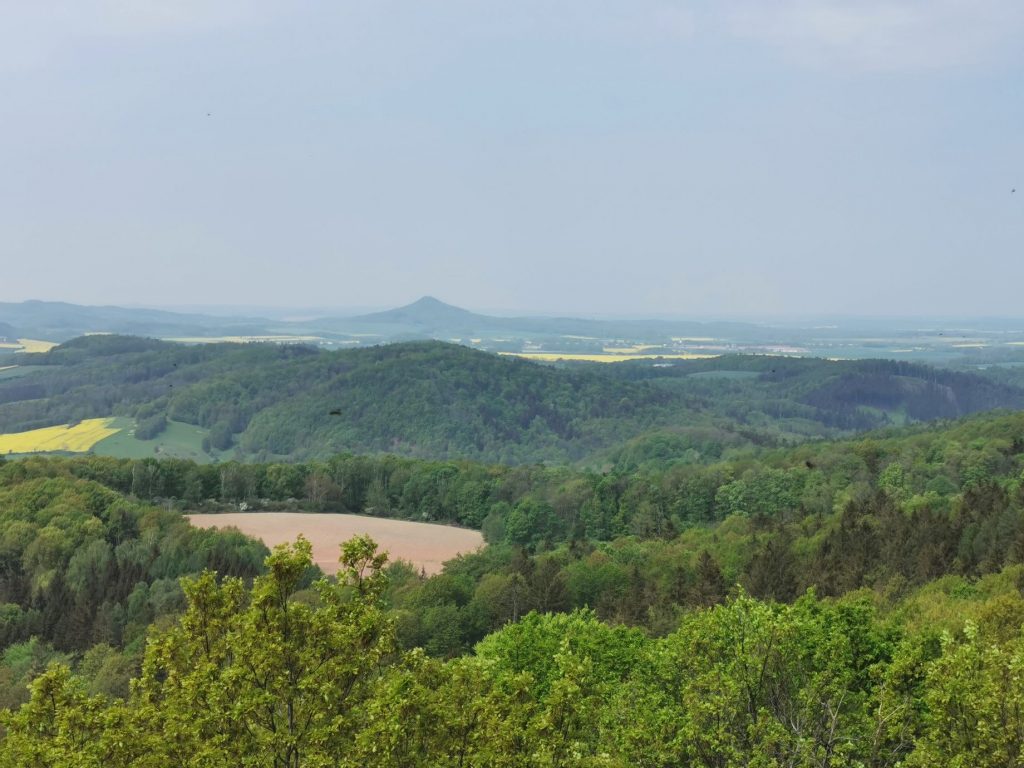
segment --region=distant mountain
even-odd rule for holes
[[[740,352],[860,359],[890,358],[967,365],[1024,361],[1024,330],[991,330],[929,326],[903,319],[889,326],[860,325],[861,321],[828,326],[780,325],[717,321],[705,322],[657,319],[604,319],[561,317],[501,317],[471,312],[429,296],[397,309],[352,316],[300,317],[294,312],[267,318],[115,307],[82,306],[58,302],[0,303],[0,325],[7,325],[11,335],[60,342],[85,334],[110,333],[173,339],[275,338],[282,343],[313,343],[330,348],[349,348],[412,340],[453,341],[487,351],[516,353],[529,352],[558,355],[602,355],[606,348],[623,349],[642,347],[648,355],[709,354]]]
[[[111,333],[161,337],[225,335],[257,335],[267,333],[268,321],[251,318],[230,318],[111,306],[85,306],[59,302],[28,301],[19,303],[0,303],[0,324],[10,324],[27,337],[60,342],[89,333]]]
[[[378,324],[393,324],[418,326],[425,329],[459,327],[469,327],[488,323],[493,319],[445,303],[433,297],[426,296],[410,304],[390,310],[348,318],[352,322]]]
[[[780,335],[778,331],[749,323],[654,320],[611,320],[564,317],[499,317],[474,313],[428,296],[410,304],[393,310],[345,318],[323,318],[309,325],[327,328],[338,333],[369,333],[388,338],[409,336],[445,340],[455,338],[505,336],[519,338],[572,337],[591,337],[597,339],[622,339],[663,342],[677,336],[727,338],[742,338],[748,340],[770,339]]]
[[[452,340],[476,337],[524,340],[554,337],[585,337],[665,342],[675,336],[709,336],[757,341],[779,337],[778,331],[747,323],[709,323],[655,320],[602,320],[561,317],[498,317],[478,314],[426,296],[404,307],[351,317],[329,317],[300,321],[273,320],[257,317],[236,317],[110,306],[85,306],[58,302],[30,301],[19,303],[0,303],[0,323],[6,323],[25,336],[60,342],[85,334],[108,333],[149,336],[161,338],[276,335],[283,334],[310,335],[370,343],[416,339]]]

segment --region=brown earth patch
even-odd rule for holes
[[[311,542],[314,560],[327,575],[337,573],[341,543],[355,535],[366,534],[372,537],[382,550],[387,550],[392,561],[399,559],[409,561],[418,569],[422,568],[428,575],[440,573],[444,562],[460,554],[472,552],[483,546],[483,537],[479,531],[442,525],[344,514],[264,512],[185,515],[192,524],[200,528],[220,527],[235,527],[247,535],[260,539],[269,547],[295,540],[300,533]]]

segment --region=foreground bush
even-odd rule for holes
[[[442,662],[419,651],[399,652],[383,601],[385,558],[368,538],[357,538],[343,545],[339,583],[323,582],[301,589],[311,561],[308,542],[278,548],[266,559],[267,571],[248,590],[238,578],[217,579],[211,571],[182,581],[188,608],[176,624],[151,634],[142,669],[126,701],[90,695],[65,664],[54,664],[31,685],[31,701],[3,718],[0,767],[263,766],[267,768],[423,766],[691,766],[722,768],[734,766],[1003,766],[1019,764],[1024,730],[1021,621],[1024,605],[1018,594],[1001,594],[984,605],[982,622],[969,622],[962,633],[907,635],[879,616],[864,597],[824,602],[810,593],[788,606],[762,602],[740,593],[717,608],[689,613],[675,632],[657,641],[634,629],[605,625],[588,609],[564,615],[532,614],[483,640],[474,656]]]

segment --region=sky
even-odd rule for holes
[[[419,0],[0,0],[0,301],[47,299],[89,304],[362,307],[400,305],[428,294],[468,308],[565,314],[717,316],[849,314],[1024,317],[1024,4],[1018,0]]]

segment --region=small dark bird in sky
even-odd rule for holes
[[[1016,192],[1016,188],[1012,188],[1014,189],[1011,189],[1011,194],[1015,193]]]
[[[329,415],[335,416],[339,416],[342,415],[340,409],[334,409],[329,412]]]

